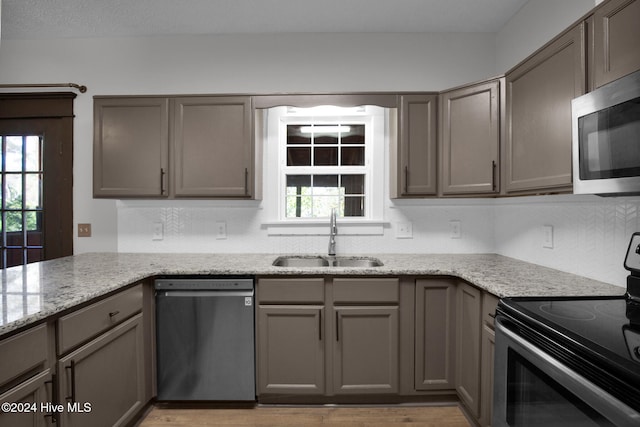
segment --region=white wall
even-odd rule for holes
[[[506,72],[557,35],[574,23],[595,6],[600,1],[594,0],[529,0],[521,9],[505,26],[496,36],[496,68]]]

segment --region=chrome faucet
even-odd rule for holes
[[[336,221],[336,209],[332,207],[330,218],[330,237],[328,249],[328,256],[336,256],[336,251],[335,247],[336,243],[337,228]]]

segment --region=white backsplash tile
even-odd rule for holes
[[[622,264],[631,234],[640,230],[640,198],[602,198],[594,196],[568,195],[501,199],[437,200],[389,202],[385,209],[384,235],[338,235],[337,251],[344,254],[365,253],[496,253],[592,278],[624,286],[627,273]],[[118,252],[240,253],[326,253],[328,241],[327,236],[276,236],[267,234],[264,214],[258,202],[231,202],[229,206],[222,202],[174,201],[139,203],[122,201],[118,203]],[[397,239],[395,228],[398,222],[411,222],[413,238]],[[553,225],[554,244],[552,249],[543,247],[543,225]],[[461,221],[461,239],[451,239],[449,224],[451,220]],[[152,240],[154,222],[163,222],[164,240]],[[216,239],[216,224],[223,220],[227,227],[227,239]]]

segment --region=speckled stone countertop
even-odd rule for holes
[[[383,262],[383,266],[367,268],[331,267],[275,267],[271,265],[277,254],[187,254],[127,253],[89,253],[2,270],[2,290],[0,308],[0,336],[27,325],[32,324],[150,276],[165,275],[401,275],[442,275],[459,277],[499,297],[514,296],[596,296],[624,294],[625,288],[566,273],[494,254],[371,254]]]

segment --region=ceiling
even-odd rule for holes
[[[528,0],[0,0],[2,7],[1,39],[31,39],[152,36],[188,34],[291,33],[316,33],[339,32],[355,33],[390,32],[498,32],[513,15],[525,4]]]

